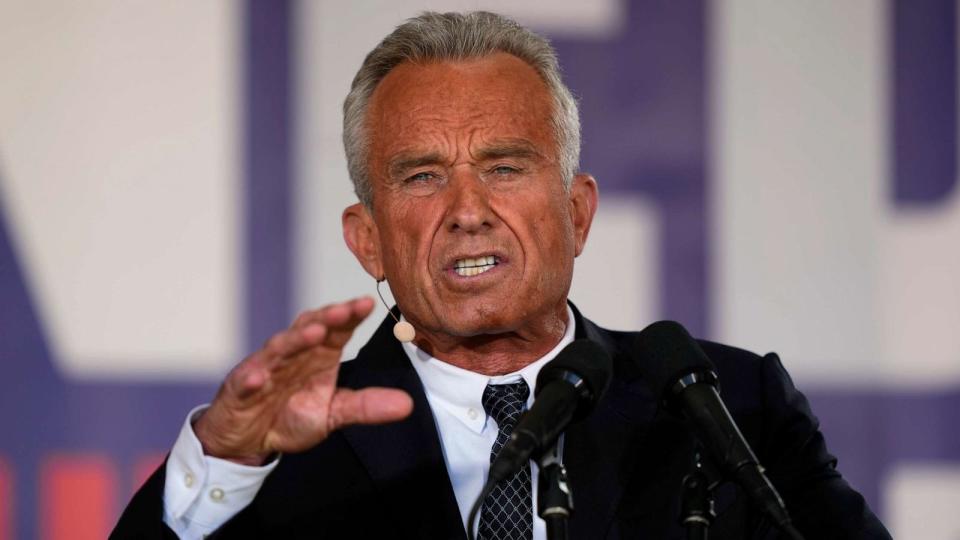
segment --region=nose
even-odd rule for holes
[[[446,226],[449,231],[455,232],[478,233],[493,227],[497,218],[490,205],[490,195],[488,187],[482,180],[477,172],[472,170],[462,170],[456,172],[448,185],[449,207],[446,218]]]

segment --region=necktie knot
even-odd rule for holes
[[[495,385],[489,383],[484,391],[482,398],[482,404],[486,413],[495,420],[500,430],[507,430],[509,434],[526,408],[526,403],[529,396],[529,386],[522,380],[516,383]]]

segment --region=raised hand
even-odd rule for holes
[[[272,336],[261,349],[248,357],[230,372],[211,405],[195,423],[194,428],[206,454],[250,465],[260,465],[271,453],[301,451],[316,445],[335,430],[350,424],[375,424],[401,420],[412,411],[412,400],[405,392],[395,389],[373,387],[357,390],[337,388],[336,383],[342,350],[356,327],[372,310],[374,303],[370,297],[365,297],[299,314],[291,327]]]

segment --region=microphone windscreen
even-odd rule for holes
[[[549,383],[566,378],[568,373],[572,373],[581,378],[589,391],[586,396],[583,393],[574,419],[581,419],[589,413],[595,404],[605,392],[612,376],[613,367],[612,360],[607,352],[597,343],[584,339],[579,339],[570,343],[552,360],[544,366],[538,374],[535,394],[539,394]]]
[[[678,380],[691,373],[714,371],[714,366],[696,342],[682,325],[674,321],[665,320],[653,323],[640,332],[635,339],[634,345],[639,354],[642,373],[649,383],[652,391],[661,399],[668,399],[671,388]]]

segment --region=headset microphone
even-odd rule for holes
[[[403,343],[408,343],[413,341],[416,335],[414,327],[408,322],[399,320],[386,303],[380,290],[380,283],[386,279],[377,279],[377,292],[383,304],[387,309],[389,314],[393,317],[396,322],[393,328],[393,333],[396,339]]]

